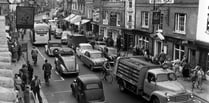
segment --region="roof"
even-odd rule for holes
[[[83,46],[91,46],[91,44],[87,43],[81,43],[78,45]]]
[[[78,78],[85,84],[93,83],[100,82],[102,81],[100,79],[97,75],[93,74],[87,74],[83,75],[79,75]]]
[[[167,73],[174,73],[172,70],[168,69],[157,68],[155,69],[151,69],[148,71],[154,74],[158,74]]]
[[[95,53],[103,53],[101,51],[97,50],[88,50],[88,51],[90,54]]]

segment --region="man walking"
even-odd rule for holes
[[[28,60],[27,62],[28,70],[29,82],[31,82],[33,77],[33,71],[34,71],[32,66]]]
[[[40,95],[41,82],[37,75],[36,74],[34,80],[32,80],[31,85],[31,89],[33,92],[36,98],[36,94],[37,95],[39,102],[40,103],[42,103],[42,97]]]
[[[165,55],[164,50],[162,50],[161,53],[160,53],[158,58],[160,65],[163,64],[163,63],[166,59],[166,53]]]

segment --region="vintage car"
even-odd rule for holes
[[[89,50],[85,52],[84,55],[81,55],[81,58],[80,58],[82,62],[90,68],[90,70],[98,69],[102,69],[103,68],[103,64],[108,61],[107,60],[105,57],[104,58],[101,51],[95,50]]]
[[[52,40],[54,41],[48,41],[48,42],[45,46],[45,51],[48,56],[54,56],[54,54],[55,54],[62,49],[62,46],[60,41]]]
[[[54,34],[54,38],[59,39],[61,38],[63,30],[62,32],[62,29],[58,28],[56,28],[56,33]]]
[[[62,32],[61,41],[62,44],[67,44],[67,35],[72,35],[71,31],[64,31]]]
[[[69,48],[63,48],[59,53],[59,54],[55,56],[55,68],[57,72],[61,75],[74,74],[78,75],[79,73],[79,65],[78,65],[76,60],[76,56],[73,49]]]
[[[78,103],[105,103],[105,98],[104,94],[102,81],[100,79],[97,75],[93,74],[84,74],[86,75],[81,75],[76,78],[71,85],[72,93],[74,97],[78,100]]]
[[[93,50],[92,45],[88,43],[80,43],[76,49],[77,56],[79,57],[84,54],[86,50]]]
[[[98,50],[103,49],[105,46],[106,48],[106,43],[102,41],[95,41],[95,43],[94,48]]]
[[[0,103],[19,103],[15,101],[17,101],[17,94],[15,90],[14,89],[2,87],[0,85]]]

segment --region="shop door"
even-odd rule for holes
[[[157,41],[154,43],[156,43],[155,48],[155,53],[153,54],[157,55],[161,53],[162,47],[162,42],[160,41],[155,40]]]
[[[207,59],[208,55],[208,51],[204,49],[205,50],[201,49],[200,50],[200,54],[199,63],[203,69],[203,71],[204,71],[208,70],[206,68],[207,62],[208,64]]]
[[[189,49],[189,56],[188,60],[190,60],[188,62],[194,66],[196,65],[196,50],[192,49]]]

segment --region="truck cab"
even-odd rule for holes
[[[141,96],[152,103],[193,103],[193,96],[192,92],[189,91],[184,88],[183,85],[178,82],[175,73],[171,70],[164,67],[147,62],[144,57],[123,57],[117,59],[115,69],[115,73],[117,82],[121,91],[127,90],[137,95]]]

